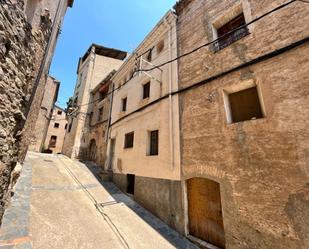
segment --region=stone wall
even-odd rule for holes
[[[23,1],[18,1],[18,4],[12,4],[2,0],[0,6],[0,121],[0,176],[0,217],[2,217],[3,209],[7,202],[7,191],[10,184],[10,175],[18,160],[18,155],[20,147],[21,132],[25,122],[27,110],[36,75],[40,64],[50,29],[50,24],[43,25],[39,30],[34,32],[26,21],[23,10]]]
[[[53,108],[58,96],[58,92],[60,84],[60,82],[54,78],[50,76],[48,76],[44,90],[44,94],[42,102],[40,108],[39,116],[38,116],[35,127],[35,134],[33,134],[32,138],[31,143],[29,146],[29,150],[38,152],[42,152],[43,147],[48,129],[49,129],[49,124],[52,117]]]
[[[220,184],[226,245],[227,249],[247,249],[251,248],[268,249],[309,248],[308,216],[309,192],[308,184],[309,118],[308,86],[309,48],[308,42],[284,53],[220,77],[180,94],[182,158],[183,179],[198,177],[212,179]],[[206,47],[191,55],[183,58],[179,61],[180,87],[184,88],[226,71],[260,56],[302,40],[309,35],[309,5],[297,1],[287,7],[263,19],[249,27],[250,34],[218,52],[214,52],[211,46]],[[237,4],[242,4],[247,21],[264,13],[281,4],[284,1],[239,1],[235,0],[223,1],[192,1],[186,1],[188,4],[178,10],[179,52],[182,54],[198,46],[215,39],[212,24],[221,19]],[[228,123],[225,93],[231,89],[236,89],[247,83],[254,84],[259,88],[260,98],[265,111],[265,118],[236,123]]]
[[[180,181],[176,181],[163,179],[159,179],[146,177],[135,176],[135,188],[133,197],[135,201],[155,215],[171,227],[183,233],[185,225],[184,216],[183,198],[182,185]],[[125,194],[127,191],[127,175],[114,173],[113,176],[113,181]]]

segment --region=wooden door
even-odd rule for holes
[[[188,208],[189,222],[189,233],[193,236],[223,249],[225,248],[225,239],[223,222],[221,202],[220,189],[220,185],[213,181],[207,179],[201,178],[192,178],[187,181]]]

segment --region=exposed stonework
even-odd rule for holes
[[[108,124],[110,113],[110,104],[111,96],[107,96],[106,94],[111,91],[110,78],[113,75],[114,71],[109,75],[91,92],[90,102],[94,103],[90,105],[89,104],[87,113],[89,113],[85,123],[85,128],[83,128],[87,131],[83,134],[83,138],[88,146],[81,149],[80,156],[81,159],[95,162],[99,166],[103,169],[106,161],[107,141],[107,134]]]
[[[68,4],[72,5],[73,1],[60,0],[54,1],[49,0],[39,1],[32,1],[34,14],[40,16],[35,23],[31,23],[27,10],[28,5],[30,1],[22,0],[16,1],[0,0],[0,121],[0,162],[1,166],[0,173],[0,220],[3,214],[3,210],[11,193],[7,190],[10,183],[11,173],[18,161],[22,163],[26,153],[30,141],[33,134],[35,125],[39,112],[44,91],[47,74],[55,47],[56,42],[63,17],[66,11]],[[51,8],[47,9],[43,7],[48,5]],[[17,170],[12,177],[16,178]]]
[[[25,122],[27,109],[37,70],[49,32],[49,27],[33,32],[30,26],[26,21],[23,11],[22,1],[15,5],[9,4],[5,1],[1,1],[0,10],[0,90],[0,159],[1,163],[0,194],[0,216],[1,218],[6,201],[6,191],[10,182],[10,174],[12,170],[16,165],[22,128]]]
[[[275,57],[226,75],[194,89],[181,93],[181,107],[182,173],[184,180],[196,177],[208,178],[220,183],[223,217],[226,245],[227,249],[273,249],[308,248],[308,206],[308,168],[309,114],[308,89],[309,47],[307,43]],[[249,27],[250,34],[214,54],[212,47],[206,47],[191,55],[183,58],[179,61],[180,87],[184,88],[277,49],[287,46],[309,36],[309,5],[298,1],[259,21]],[[212,23],[221,22],[237,4],[241,4],[247,22],[280,5],[286,1],[239,1],[235,0],[221,1],[193,0],[184,2],[178,9],[178,36],[180,55],[200,45],[215,39]],[[260,98],[265,112],[265,118],[235,123],[229,123],[226,93],[250,83],[259,87]]]
[[[101,46],[96,44],[92,44],[87,51],[84,56],[79,59],[77,81],[74,92],[73,103],[74,112],[69,116],[68,123],[68,129],[65,136],[63,150],[63,154],[73,158],[83,158],[85,153],[87,154],[88,152],[89,141],[87,141],[85,136],[89,130],[87,129],[89,122],[87,125],[88,118],[90,114],[88,111],[90,100],[90,93],[114,70],[119,68],[122,64],[128,53],[122,51]]]

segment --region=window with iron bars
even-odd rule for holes
[[[249,34],[249,31],[247,26],[245,26],[246,24],[245,18],[243,13],[241,13],[241,14],[219,28],[217,30],[217,34],[219,38],[219,40],[218,41],[214,43],[214,51],[218,51],[226,47],[227,47],[233,43]]]

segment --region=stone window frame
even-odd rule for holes
[[[123,113],[127,112],[128,108],[128,97],[129,96],[125,95],[121,97],[120,112]],[[124,111],[124,107],[123,109],[124,106],[124,101],[126,98],[126,107]]]
[[[160,132],[159,128],[154,128],[156,129],[148,129],[147,132],[147,148],[146,155],[149,157],[154,157],[159,156],[160,146]],[[157,132],[157,154],[152,153],[151,150],[151,141],[152,143],[151,136],[152,132]]]
[[[150,78],[146,78],[148,79],[143,80],[141,84],[141,100],[144,101],[149,100],[150,98],[151,91],[151,87],[152,83]],[[146,84],[148,84],[149,82],[149,96],[146,98],[144,98],[144,88]]]
[[[242,13],[244,14],[244,16],[246,23],[252,21],[252,16],[251,12],[250,3],[246,0],[242,0],[235,4],[231,7],[218,16],[217,16],[212,20],[211,20],[210,24],[213,36],[213,40],[216,40],[218,37],[217,29],[221,27]],[[249,34],[251,34],[253,29],[253,25],[247,26]],[[212,50],[216,52],[217,50],[214,49],[214,46],[212,46]]]
[[[226,121],[228,125],[237,124],[245,122],[252,121],[253,120],[248,120],[236,123],[233,122],[231,108],[229,98],[229,94],[235,93],[244,90],[254,87],[256,87],[263,116],[264,117],[259,119],[264,119],[267,117],[266,112],[264,98],[260,83],[255,81],[256,80],[247,80],[245,81],[240,81],[240,82],[223,87],[222,92],[224,107],[225,111]]]

